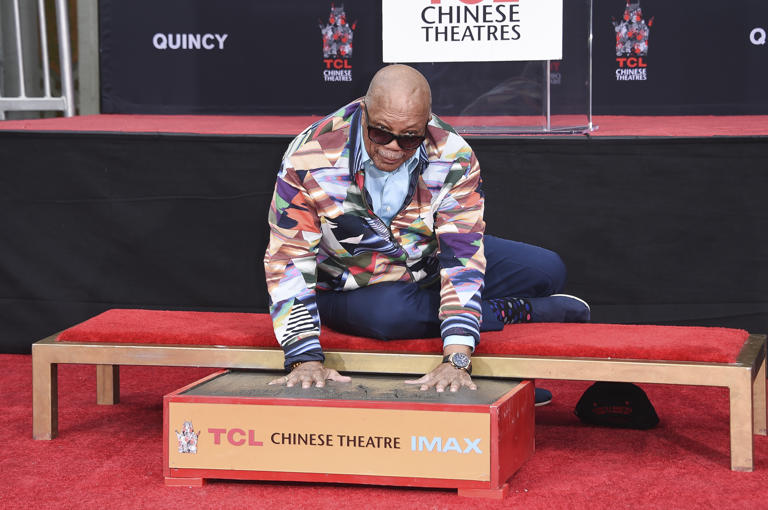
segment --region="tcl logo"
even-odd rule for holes
[[[338,69],[336,70],[345,69],[352,69],[351,64],[345,59],[325,59],[323,60],[326,69]]]
[[[218,445],[222,444],[222,436],[230,445],[237,446],[242,446],[247,444],[249,446],[263,446],[263,442],[256,440],[254,429],[246,431],[239,428],[225,429],[227,428],[209,428],[207,432],[213,434],[214,444]]]
[[[631,68],[643,68],[648,67],[643,57],[620,57],[615,59],[621,69],[626,67]]]

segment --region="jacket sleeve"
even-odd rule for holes
[[[270,299],[270,311],[276,337],[285,354],[285,368],[297,361],[324,360],[319,340],[320,322],[315,293],[316,279],[316,257],[321,236],[320,224],[313,200],[305,188],[301,175],[307,176],[305,172],[297,172],[290,163],[290,156],[285,156],[279,172],[268,216],[270,235],[264,261],[266,281]]]
[[[441,294],[439,316],[441,323],[441,335],[444,340],[449,335],[470,335],[478,342],[481,317],[481,297],[484,284],[485,260],[483,241],[485,223],[483,219],[484,207],[484,197],[481,187],[480,166],[470,147],[465,143],[456,153],[452,166],[447,175],[435,216],[435,230],[439,246],[438,257],[440,265]]]

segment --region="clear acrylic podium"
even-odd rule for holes
[[[451,62],[412,64],[429,79],[433,93],[433,110],[463,134],[492,135],[527,134],[581,134],[595,130],[592,119],[592,80],[593,0],[563,0],[563,59],[558,61]]]

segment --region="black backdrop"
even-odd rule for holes
[[[100,0],[100,31],[102,110],[106,113],[154,113],[325,114],[352,98],[362,95],[372,74],[381,66],[381,0],[345,0],[343,4],[349,24],[355,23],[353,54],[343,64],[351,69],[351,82],[325,82],[323,49],[319,25],[327,21],[333,0],[293,0],[271,1],[143,0]],[[594,0],[593,95],[595,114],[768,114],[768,45],[750,43],[750,33],[754,28],[768,30],[768,3],[761,0],[733,0],[729,2],[641,0],[644,19],[651,24],[648,53],[644,58],[647,81],[617,81],[616,38],[612,20],[622,18],[626,0]],[[435,96],[434,110],[439,114],[528,114],[541,112],[541,64],[528,63],[476,63],[426,64],[418,65],[432,80]],[[586,110],[587,0],[564,0],[564,61],[555,63],[552,90],[554,113],[580,113]],[[191,34],[228,34],[222,49],[157,49],[153,44],[154,35]],[[477,97],[493,97],[492,108],[476,102]]]
[[[266,240],[266,212],[280,158],[289,140],[283,137],[75,134],[0,132],[0,247],[0,351],[28,353],[31,343],[109,308],[128,307],[230,311],[266,311],[267,302],[262,263]],[[487,198],[487,232],[552,248],[561,254],[569,268],[568,292],[582,296],[592,304],[594,321],[714,325],[745,328],[756,333],[768,331],[768,270],[768,210],[764,204],[768,178],[763,166],[768,157],[767,138],[662,139],[526,138],[470,138],[483,168]]]

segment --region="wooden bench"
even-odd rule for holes
[[[667,326],[552,323],[509,325],[503,331],[483,333],[473,359],[473,375],[498,378],[585,380],[713,386],[728,387],[730,394],[730,437],[731,469],[739,471],[753,470],[753,434],[766,435],[766,337],[735,329]],[[119,365],[184,366],[274,370],[283,368],[283,353],[276,345],[269,315],[263,314],[134,310],[115,309],[33,344],[33,438],[50,440],[57,435],[57,365],[62,364],[92,364],[97,366],[97,403],[114,404],[119,402]],[[322,338],[327,365],[342,372],[424,374],[441,361],[441,339],[379,341],[325,330]]]

